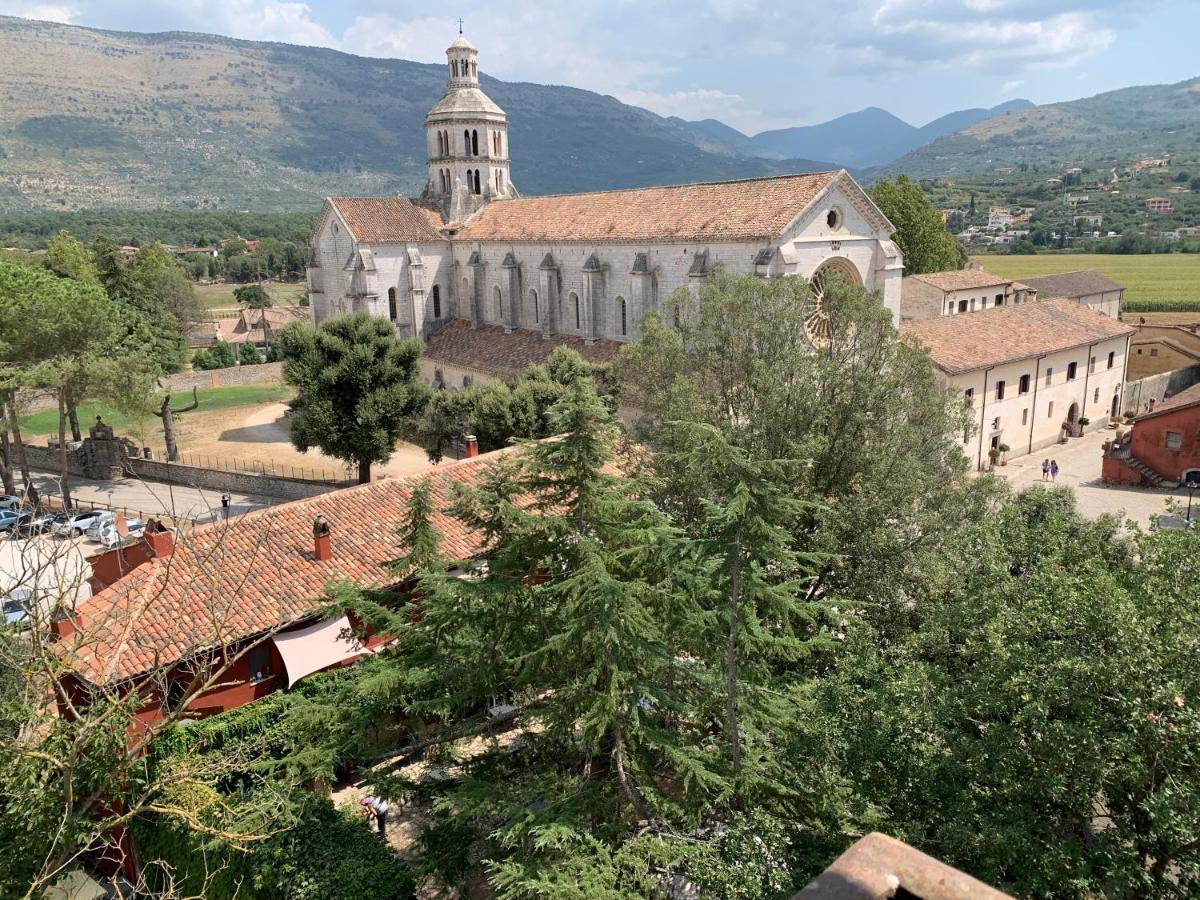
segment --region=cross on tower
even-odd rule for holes
[[[462,35],[463,33],[463,20],[461,17],[457,20],[458,22],[459,30],[459,34]]]

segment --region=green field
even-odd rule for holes
[[[292,389],[282,384],[255,384],[248,385],[201,389],[197,393],[200,403],[198,412],[207,412],[260,404],[285,401],[291,398]],[[105,404],[99,403],[88,403],[79,407],[78,414],[81,425],[85,430],[94,422],[97,415],[101,415],[105,423],[121,431],[127,431],[137,425],[133,418]],[[21,429],[30,435],[47,435],[56,434],[58,429],[58,413],[56,408],[33,413],[21,419]],[[175,406],[190,404],[190,391],[186,394],[181,392],[177,396]]]
[[[1127,299],[1200,299],[1200,254],[1172,254],[1139,255],[1079,254],[990,255],[972,257],[988,271],[1011,278],[1033,277],[1089,269],[1097,271],[1125,286]]]
[[[234,289],[242,285],[227,283],[214,283],[210,284],[195,284],[194,289],[195,295],[205,309],[230,308],[237,308],[238,304],[233,294]],[[297,306],[306,289],[305,282],[291,283],[270,282],[264,285],[274,306]]]

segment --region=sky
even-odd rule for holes
[[[659,113],[693,119],[714,117],[750,134],[773,128],[812,124],[869,106],[879,106],[918,126],[954,109],[992,105],[1020,96],[1039,104],[1073,99],[1135,84],[1171,83],[1200,75],[1194,37],[1200,33],[1200,0],[769,0],[500,0],[418,3],[407,0],[173,0],[0,0],[0,13],[102,28],[142,32],[183,30],[329,47],[361,55],[440,63],[462,17],[466,36],[480,49],[480,70],[505,80],[569,85],[608,94]]]

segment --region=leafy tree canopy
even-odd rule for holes
[[[941,215],[919,186],[901,174],[896,180],[881,179],[870,190],[871,198],[897,229],[894,238],[902,253],[906,275],[960,269],[966,264],[967,254],[942,223]],[[972,194],[971,209],[973,215],[975,202]]]

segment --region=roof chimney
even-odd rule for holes
[[[317,561],[327,561],[332,558],[331,531],[329,523],[319,514],[314,520],[313,525],[314,547],[314,555]]]
[[[144,531],[144,540],[154,558],[164,558],[170,556],[173,552],[175,541],[175,532],[164,525],[157,519],[150,519]]]
[[[85,621],[82,615],[76,612],[64,610],[58,610],[52,619],[50,625],[51,633],[58,639],[67,639],[78,630],[82,630],[85,626]]]
[[[464,435],[465,458],[471,458],[479,456],[479,445],[477,437],[472,434]]]

